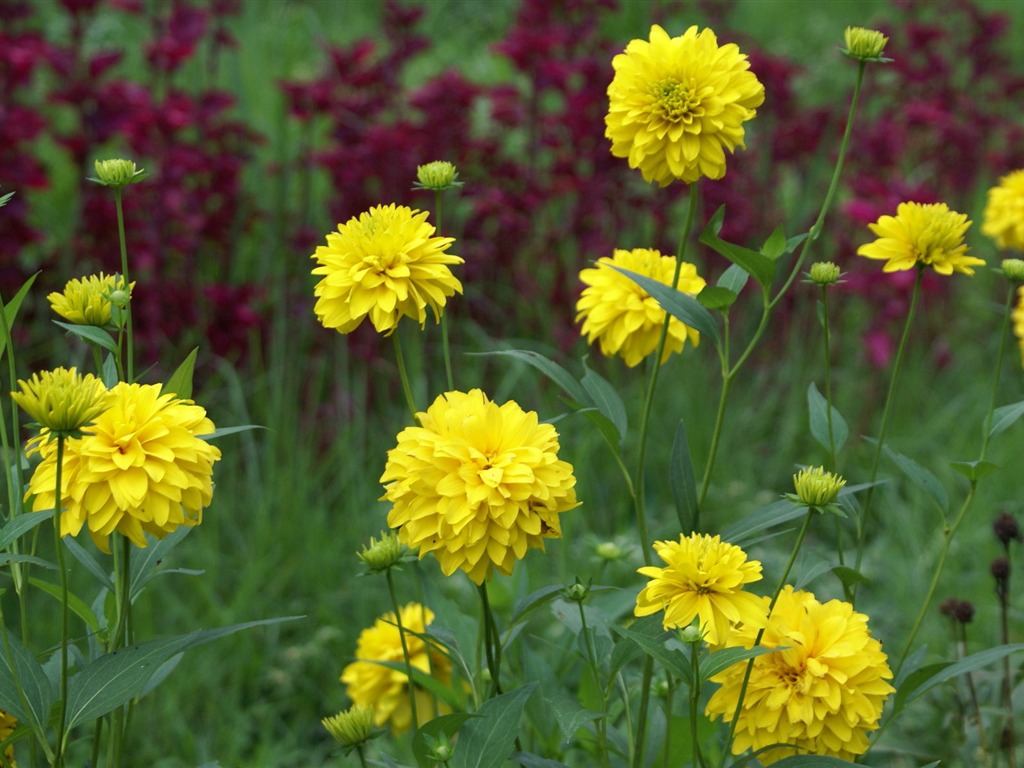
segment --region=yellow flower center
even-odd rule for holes
[[[683,83],[676,80],[664,80],[654,86],[655,106],[653,111],[665,120],[674,123],[692,124],[694,120],[703,116],[704,112],[701,96],[693,79],[688,83]]]
[[[408,261],[408,257],[406,253],[399,251],[390,253],[378,254],[370,254],[363,257],[363,263],[367,265],[369,269],[379,275],[384,275],[395,276],[392,270],[401,269]]]

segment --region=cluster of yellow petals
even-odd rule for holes
[[[766,614],[760,597],[744,591],[746,585],[761,579],[761,562],[749,560],[741,548],[721,541],[721,537],[695,533],[688,536],[680,536],[679,541],[656,541],[653,548],[665,563],[665,567],[646,566],[637,571],[651,580],[638,595],[635,608],[635,616],[645,616],[664,611],[663,626],[667,629],[688,627],[697,616],[704,639],[712,645],[724,642],[735,623],[757,628],[763,626]]]
[[[681,36],[671,38],[661,26],[653,25],[649,40],[633,39],[622,53],[613,58],[614,77],[608,88],[609,103],[605,135],[612,141],[612,155],[627,159],[631,168],[639,169],[645,180],[664,186],[678,179],[690,184],[705,176],[719,180],[726,172],[726,152],[745,147],[743,122],[752,119],[764,99],[764,87],[750,70],[747,58],[734,43],[720,46],[713,31],[692,26]]]
[[[995,240],[997,247],[1004,249],[1013,249],[1024,253],[1024,169],[1020,169],[1003,176],[997,185],[988,191],[987,201],[983,216],[982,233]]]
[[[738,718],[732,750],[735,754],[779,744],[788,746],[757,753],[760,761],[766,765],[796,753],[829,756],[851,761],[868,749],[867,733],[877,728],[885,700],[895,689],[887,682],[893,677],[880,643],[870,635],[865,614],[855,612],[849,603],[834,600],[821,604],[811,593],[788,586],[780,593],[759,644],[767,648],[786,647],[755,658]],[[731,722],[737,707],[748,663],[740,662],[711,678],[722,686],[713,694],[706,708],[707,715]],[[726,645],[752,647],[759,628],[745,625],[735,628]],[[768,598],[762,598],[764,613],[768,608]]]
[[[406,665],[399,630],[394,612],[389,612],[377,619],[374,624],[360,633],[355,654],[356,660],[345,667],[340,678],[341,682],[347,686],[347,694],[355,705],[373,708],[374,722],[378,727],[389,723],[395,734],[408,731],[412,723],[408,675],[404,670],[383,666],[379,662]],[[425,642],[421,636],[434,619],[433,612],[418,603],[410,602],[399,610],[410,662],[413,668],[431,676],[447,686],[451,680],[451,663],[446,656]],[[418,719],[421,723],[449,710],[440,703],[435,711],[434,700],[430,693],[418,686],[413,686]]]
[[[180,526],[194,526],[201,522],[203,508],[209,505],[213,494],[212,466],[221,456],[220,450],[202,438],[216,429],[203,408],[172,394],[161,394],[161,386],[120,383],[108,392],[106,408],[79,437],[66,440],[61,481],[64,511],[61,516],[61,536],[76,536],[85,525],[98,548],[109,553],[109,536],[117,530],[139,547],[147,547],[146,532],[160,539]],[[34,510],[54,508],[57,442],[45,433],[31,442],[31,450],[39,453],[42,459],[30,481],[28,495],[35,495]]]
[[[14,731],[17,727],[17,720],[11,715],[0,708],[0,743],[7,739]],[[9,746],[4,750],[4,755],[7,762],[12,768],[17,768],[13,753],[13,746]]]
[[[339,231],[326,235],[326,244],[318,247],[312,257],[317,263],[311,274],[323,276],[314,289],[316,300],[314,311],[320,323],[343,334],[352,333],[367,317],[378,332],[388,335],[394,331],[403,315],[411,318],[424,328],[428,308],[437,322],[449,296],[462,292],[462,284],[452,273],[448,266],[463,263],[463,258],[445,252],[453,242],[452,238],[435,236],[435,227],[427,222],[428,213],[393,204],[388,206],[377,206],[337,227]]]
[[[577,506],[573,467],[558,458],[558,434],[552,425],[539,423],[537,414],[511,401],[499,406],[477,388],[466,393],[455,391],[440,395],[426,411],[416,414],[421,426],[405,428],[397,437],[397,446],[390,451],[381,481],[385,486],[384,498],[393,505],[387,523],[398,530],[403,544],[419,550],[420,558],[434,552],[446,576],[461,568],[478,585],[489,579],[494,568],[507,575],[530,548],[543,548],[544,539],[561,537],[559,515]]]
[[[1021,352],[1022,364],[1024,364],[1024,286],[1017,288],[1017,302],[1012,314],[1013,329],[1016,337],[1018,340]]]
[[[101,273],[71,280],[66,283],[62,292],[52,292],[47,297],[53,311],[71,323],[79,325],[106,326],[112,321],[110,296],[118,292],[122,292],[126,301],[134,283],[126,287],[123,277],[116,275],[107,275]]]
[[[633,280],[611,266],[621,267],[671,286],[676,264],[675,258],[651,249],[634,249],[630,251],[617,249],[612,256],[599,259],[596,267],[582,270],[579,277],[586,286],[578,300],[576,322],[583,322],[581,331],[590,343],[598,342],[602,353],[607,356],[621,355],[628,366],[634,367],[657,349],[666,314],[658,302]],[[669,322],[668,334],[661,360],[662,364],[674,353],[681,352],[687,340],[694,346],[699,345],[699,333],[672,316]],[[693,296],[704,288],[705,282],[697,273],[694,264],[682,262],[676,289]]]
[[[887,261],[882,270],[888,272],[909,270],[919,266],[930,266],[939,274],[950,275],[954,272],[973,275],[973,266],[985,264],[983,260],[967,255],[968,246],[964,241],[965,233],[971,224],[966,215],[950,210],[945,203],[927,204],[905,202],[898,205],[896,216],[883,215],[868,227],[879,237],[875,241],[861,246],[857,251],[858,255],[871,259]]]

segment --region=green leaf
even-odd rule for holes
[[[161,393],[168,393],[176,395],[180,399],[188,399],[192,398],[194,369],[199,347],[195,347],[185,358],[161,389]]]
[[[731,264],[720,277],[717,283],[718,286],[732,291],[738,295],[746,285],[750,277],[749,273],[737,264]]]
[[[958,461],[954,462],[950,462],[950,466],[956,471],[970,480],[975,481],[979,480],[998,471],[1000,466],[988,461],[971,461],[969,462]]]
[[[3,553],[0,556],[0,566],[10,563],[23,563],[37,565],[51,570],[56,569],[56,564],[41,558],[27,555]],[[3,590],[0,590],[1,595]]]
[[[547,758],[542,757],[532,753],[516,752],[510,758],[524,768],[570,768],[563,763]]]
[[[114,354],[118,353],[116,343],[106,331],[94,326],[70,324],[54,320],[53,322],[66,330],[70,333],[78,336],[87,342],[98,346]]]
[[[592,403],[597,407],[598,411],[608,419],[615,427],[620,437],[625,437],[628,424],[626,410],[621,398],[609,382],[588,367],[584,358],[583,365],[585,373],[580,382],[589,395]]]
[[[13,542],[26,533],[52,517],[54,513],[53,509],[38,512],[24,513],[15,517],[0,529],[0,550],[4,550]]]
[[[698,669],[702,681],[707,680],[737,663],[743,662],[761,655],[784,649],[784,647],[768,648],[761,646],[755,646],[749,649],[738,647],[723,648],[700,658]]]
[[[450,768],[500,768],[512,752],[519,729],[519,722],[525,704],[537,683],[532,683],[495,697],[484,703],[476,713],[480,717],[467,722],[462,729],[454,754],[450,762]]]
[[[286,617],[238,624],[210,630],[196,631],[188,634],[149,642],[125,648],[100,656],[68,680],[67,716],[67,728],[99,717],[126,703],[142,693],[152,676],[172,657],[186,650],[245,629],[293,620],[301,617]]]
[[[547,702],[563,738],[567,742],[575,738],[577,731],[588,723],[603,717],[601,713],[592,711],[582,707],[567,694],[563,693],[552,701]]]
[[[927,493],[936,503],[944,513],[948,507],[948,499],[945,491],[938,479],[933,473],[906,456],[886,446],[884,451],[897,465],[906,476],[916,485]]]
[[[160,573],[156,569],[179,542],[193,530],[193,526],[180,526],[160,541],[148,536],[149,546],[137,551],[131,562],[131,580],[129,592],[130,599],[133,603],[147,584]]]
[[[8,632],[9,653],[0,651],[0,708],[6,711],[20,721],[30,724],[37,734],[42,734],[48,722],[51,709],[56,696],[55,687],[31,652],[24,648],[12,632]],[[20,684],[24,699],[18,694],[18,682]]]
[[[999,407],[993,412],[991,425],[989,431],[989,436],[994,436],[1004,431],[1019,419],[1024,413],[1024,400],[1016,403]]]
[[[205,435],[200,435],[201,438],[207,441],[213,441],[222,437],[233,434],[258,429],[266,429],[261,425],[240,425],[235,427],[218,428],[212,433]]]
[[[670,454],[669,477],[670,486],[682,530],[691,528],[697,512],[697,490],[694,470],[684,425],[681,420],[677,426]]]
[[[738,296],[736,292],[722,287],[706,285],[697,296],[697,299],[700,304],[710,310],[721,311],[727,310],[736,300]]]
[[[720,346],[721,340],[718,328],[713,316],[693,297],[652,278],[612,265],[608,266],[627,276],[651,295],[667,313],[703,334],[711,338],[716,346]]]
[[[869,584],[871,580],[855,569],[844,566],[835,566],[830,571],[838,578],[845,590],[858,584]]]
[[[631,628],[612,626],[613,631],[620,636],[638,645],[642,651],[663,665],[665,669],[679,677],[689,686],[692,681],[691,660],[679,650],[666,648],[663,641],[672,635],[662,630],[658,637],[652,637],[648,634],[639,632]]]
[[[429,759],[432,748],[432,741],[441,737],[442,734],[449,739],[454,736],[466,721],[480,716],[474,713],[456,713],[439,716],[419,726],[419,730],[414,735],[412,744],[414,755],[422,768],[433,768],[436,764]]]
[[[1016,643],[990,648],[968,656],[955,663],[930,665],[917,670],[908,677],[898,691],[892,714],[893,717],[904,707],[931,689],[956,677],[982,668],[1002,659],[1011,654],[1024,649],[1024,643]]]
[[[36,272],[27,279],[8,303],[4,306],[3,310],[6,318],[8,329],[13,328],[14,324],[22,303],[40,272]],[[0,356],[6,348],[6,337],[0,333]]]
[[[806,508],[784,498],[756,510],[727,527],[721,534],[723,541],[739,546],[753,538],[755,534],[774,526],[779,525],[804,516],[807,512]]]
[[[614,452],[618,455],[620,450],[621,438],[620,434],[617,428],[609,419],[594,408],[584,408],[577,412],[581,413],[598,428],[602,436]]]
[[[739,265],[751,275],[763,287],[769,287],[774,277],[776,269],[776,264],[774,260],[762,254],[725,241],[718,237],[724,218],[725,207],[721,206],[709,221],[700,237],[700,242],[734,263]]]
[[[483,356],[507,356],[524,362],[537,369],[557,385],[578,405],[585,405],[590,402],[586,390],[575,378],[559,365],[541,354],[527,350],[496,350],[494,351],[471,354]]]
[[[834,406],[830,406],[812,381],[809,386],[807,392],[807,398],[809,413],[810,431],[817,442],[826,450],[830,450],[828,430],[828,412],[831,407],[833,438],[835,442],[835,449],[838,453],[848,439],[849,431],[847,423],[840,413]]]
[[[787,252],[787,241],[785,237],[782,225],[779,225],[771,234],[760,249],[761,253],[774,261]]]
[[[68,536],[63,539],[63,541],[68,550],[97,580],[101,586],[106,588],[111,593],[115,592],[115,586],[109,573],[96,559],[92,554],[85,549],[72,537]]]
[[[98,619],[86,603],[73,593],[68,592],[68,608],[80,618],[89,628],[93,632],[99,632],[100,628]],[[28,582],[38,589],[56,599],[58,603],[62,601],[62,589],[58,586],[31,576]]]
[[[529,594],[520,600],[515,606],[513,610],[512,617],[509,622],[509,627],[513,626],[524,619],[531,612],[549,602],[560,594],[565,588],[560,585],[550,585],[539,589]]]

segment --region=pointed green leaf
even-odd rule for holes
[[[9,644],[9,653],[0,646],[0,708],[11,714],[20,721],[31,725],[37,733],[42,733],[48,723],[51,709],[56,696],[55,687],[31,652],[24,648],[12,632],[7,632],[5,642]],[[24,701],[18,691],[19,683],[24,697]]]
[[[483,356],[506,356],[522,361],[537,369],[556,384],[578,405],[584,405],[589,404],[589,399],[585,389],[575,378],[563,368],[548,358],[536,352],[528,350],[496,350],[488,352],[471,354]]]
[[[760,249],[761,253],[771,259],[776,260],[786,252],[787,241],[785,237],[782,225],[779,225],[771,234]]]
[[[652,278],[612,265],[608,266],[625,275],[635,282],[652,296],[667,313],[712,339],[717,348],[721,342],[719,331],[713,316],[693,297]]]
[[[717,311],[723,311],[729,308],[737,299],[737,293],[724,287],[706,285],[697,296],[697,299],[700,304],[710,310]]]
[[[413,738],[413,752],[421,768],[433,768],[437,764],[429,759],[433,746],[432,741],[439,738],[443,735],[450,740],[467,720],[480,716],[474,713],[456,713],[439,716],[421,725]]]
[[[784,649],[782,646],[775,648],[768,648],[761,646],[755,646],[749,649],[738,647],[723,648],[701,657],[700,656],[698,669],[702,681],[705,681],[734,665],[765,654]]]
[[[958,461],[954,462],[950,462],[950,466],[956,471],[970,480],[975,481],[979,480],[998,471],[1000,466],[988,461],[971,461],[969,462]]]
[[[537,608],[549,602],[560,594],[564,588],[562,585],[548,585],[532,592],[520,600],[515,606],[512,613],[512,617],[509,622],[510,627],[522,620],[530,613]]]
[[[697,490],[694,470],[684,425],[681,420],[677,426],[670,454],[669,481],[681,528],[684,531],[691,529],[697,513]]]
[[[36,272],[27,279],[8,303],[4,306],[3,310],[6,318],[8,329],[13,328],[17,316],[21,306],[32,285],[40,273]],[[6,348],[6,337],[0,333],[0,356]]]
[[[201,438],[207,441],[213,441],[222,437],[241,432],[259,429],[266,429],[261,425],[239,425],[239,426],[220,428],[216,429],[214,432],[207,435],[200,435]]]
[[[609,382],[588,367],[584,358],[583,365],[585,373],[581,381],[591,400],[601,414],[610,420],[621,438],[625,437],[627,430],[627,416],[625,407],[620,396]]]
[[[180,399],[192,399],[194,369],[199,347],[194,347],[163,386],[160,392],[174,394]]]
[[[523,709],[536,684],[531,683],[512,691],[495,697],[484,703],[476,713],[479,717],[464,724],[454,753],[449,768],[501,768],[513,750]]]
[[[993,647],[970,655],[955,663],[930,665],[917,670],[906,679],[897,693],[892,715],[893,717],[903,707],[933,688],[954,678],[982,668],[1002,659],[1011,654],[1024,649],[1024,642]]]
[[[847,423],[840,413],[834,406],[830,406],[812,381],[809,386],[807,391],[810,431],[817,442],[826,450],[830,450],[828,430],[828,409],[831,408],[833,438],[835,442],[835,449],[838,453],[848,439],[849,431]]]
[[[727,289],[738,295],[746,285],[750,277],[749,273],[737,264],[731,264],[720,277],[717,283],[719,287]]]
[[[602,436],[614,452],[618,454],[620,450],[621,438],[619,431],[616,427],[609,419],[594,408],[584,408],[577,412],[582,414],[597,427]]]
[[[73,593],[68,592],[68,608],[84,622],[92,632],[99,632],[100,628],[98,619],[92,611],[83,600]],[[31,576],[28,582],[41,591],[55,598],[58,602],[62,602],[62,589],[58,586]]]
[[[692,676],[690,659],[678,649],[670,649],[665,646],[664,641],[672,636],[663,630],[659,636],[652,637],[648,634],[639,632],[631,628],[612,626],[613,631],[618,635],[636,644],[646,654],[663,665],[665,669],[683,680],[687,685],[691,684]]]
[[[106,588],[111,593],[115,592],[115,586],[112,578],[107,570],[99,563],[94,556],[77,542],[73,537],[66,536],[63,541],[68,550],[97,580],[101,586]]]
[[[767,256],[735,244],[723,240],[718,237],[724,218],[724,205],[716,211],[700,236],[700,242],[744,269],[762,286],[766,287],[770,285],[774,277],[776,269],[776,262]]]
[[[944,513],[948,507],[948,499],[945,491],[938,479],[933,473],[906,456],[897,452],[886,445],[883,450],[897,465],[910,480],[929,495]]]
[[[78,336],[87,342],[98,346],[114,354],[117,354],[117,344],[106,331],[94,326],[82,325],[77,325],[54,320],[55,324],[63,328],[72,334]]]
[[[157,568],[179,542],[193,530],[193,526],[180,526],[164,538],[159,540],[152,537],[147,537],[150,545],[137,551],[131,562],[131,582],[129,591],[130,599],[133,603],[143,589],[158,573]]]
[[[4,550],[13,542],[32,529],[54,516],[54,509],[41,511],[21,514],[11,520],[0,529],[0,550]]]
[[[1024,415],[1024,400],[1016,403],[997,408],[993,413],[992,420],[989,432],[990,436],[994,436],[1004,431]]]
[[[722,534],[722,540],[741,547],[756,534],[771,527],[785,523],[804,516],[807,512],[806,508],[784,498],[756,510],[727,527]]]
[[[845,589],[848,589],[858,584],[869,584],[870,580],[860,572],[851,567],[841,566],[836,566],[831,569],[832,573],[838,578]]]

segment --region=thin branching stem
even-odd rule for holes
[[[395,622],[398,629],[408,681],[408,685],[413,735],[419,730],[418,720],[413,672],[406,634],[401,617],[401,613],[393,580],[392,569],[388,568],[386,572],[386,579],[395,616]]]

